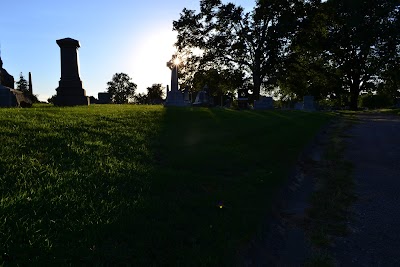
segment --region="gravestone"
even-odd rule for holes
[[[294,109],[297,110],[303,110],[303,102],[298,102],[294,104]]]
[[[56,41],[60,48],[61,58],[61,78],[59,82],[59,87],[56,89],[57,93],[54,104],[58,106],[90,105],[89,97],[86,96],[86,92],[83,88],[79,73],[79,66],[77,50],[80,46],[79,41],[69,38],[65,38]]]
[[[32,103],[31,99],[22,92],[18,90],[7,87],[0,84],[0,107],[31,107]]]
[[[208,106],[210,104],[208,92],[208,85],[206,84],[203,88],[203,90],[198,92],[196,96],[196,98],[193,104],[193,106]]]
[[[110,104],[112,103],[111,94],[107,92],[101,92],[99,93],[98,94],[98,99],[97,103],[100,104]]]
[[[189,89],[187,88],[185,88],[184,93],[184,103],[187,105],[191,105],[191,102],[189,93]]]
[[[238,92],[238,105],[239,109],[247,109],[248,107],[248,102],[249,94],[247,89],[239,89]]]
[[[173,57],[168,63],[167,61],[167,65],[171,70],[171,90],[169,91],[167,86],[167,95],[166,100],[164,106],[187,106],[187,103],[185,103],[183,94],[178,88],[178,64],[179,63],[175,62],[176,58],[174,55]]]
[[[310,111],[315,111],[316,109],[314,101],[314,96],[304,96],[303,99],[303,110]]]
[[[3,67],[3,62],[0,55],[0,84],[1,84],[6,87],[13,89],[14,89],[14,77],[7,72]]]
[[[397,98],[396,101],[395,107],[398,108],[400,108],[400,98]]]
[[[257,110],[262,110],[273,109],[273,99],[274,98],[270,97],[261,96],[259,100],[255,100],[254,103],[254,109]]]
[[[3,63],[0,56],[0,107],[32,107],[32,100],[21,91],[14,89],[14,80],[13,76],[9,75],[7,71],[2,67]]]

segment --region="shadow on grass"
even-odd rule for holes
[[[303,147],[320,127],[331,118],[327,114],[296,112],[244,112],[219,109],[118,106],[94,106],[89,108],[39,109],[19,113],[15,111],[0,111],[0,132],[9,134],[0,141],[3,148],[0,156],[2,201],[1,206],[0,236],[3,259],[12,264],[117,265],[121,264],[150,265],[234,265],[237,249],[252,238],[267,214],[275,189],[283,184],[292,165]]]

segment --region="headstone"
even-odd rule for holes
[[[295,102],[294,109],[297,110],[303,110],[303,102],[297,102],[296,104]]]
[[[89,97],[86,96],[86,92],[83,88],[79,73],[79,66],[77,50],[80,46],[79,41],[69,38],[65,38],[56,41],[60,48],[61,52],[61,78],[59,82],[59,87],[56,89],[57,93],[54,103],[58,106],[90,105]]]
[[[4,86],[9,88],[14,89],[14,77],[7,72],[3,67],[3,62],[0,55],[0,84]]]
[[[209,97],[208,90],[209,89],[207,83],[203,88],[203,90],[198,92],[195,100],[193,104],[193,106],[208,106],[210,105],[210,101]]]
[[[167,86],[167,95],[166,100],[164,106],[187,106],[187,103],[185,103],[183,94],[178,88],[178,64],[179,63],[175,62],[176,58],[174,55],[173,57],[168,63],[167,61],[167,65],[171,70],[171,89],[169,92]]]
[[[7,87],[0,84],[0,107],[31,107],[32,103],[31,99],[22,92],[18,90]]]
[[[248,102],[249,94],[247,89],[239,89],[238,92],[238,103],[239,109],[247,109],[248,107]]]
[[[400,98],[397,98],[396,101],[396,105],[395,106],[396,108],[400,108]]]
[[[98,103],[98,99],[97,99],[93,96],[89,96],[90,104],[97,104]]]
[[[31,99],[22,92],[18,90],[14,89],[14,80],[13,76],[9,75],[7,71],[3,67],[3,63],[0,56],[0,107],[31,107],[32,103]]]
[[[315,111],[316,109],[314,101],[314,96],[304,96],[303,99],[303,110],[310,111]]]
[[[257,110],[262,110],[273,109],[273,99],[274,98],[270,97],[261,96],[259,100],[255,100],[254,103],[254,109]]]
[[[184,101],[186,105],[191,105],[191,102],[189,93],[189,89],[187,88],[185,88],[184,93]]]
[[[101,92],[99,93],[98,94],[98,99],[97,103],[100,104],[110,104],[112,103],[111,94],[107,92]]]

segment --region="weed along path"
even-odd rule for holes
[[[336,242],[333,253],[339,266],[400,266],[400,144],[400,116],[376,114],[358,114],[359,123],[354,124],[347,132],[350,137],[347,141],[345,158],[352,163],[354,168],[353,172],[357,199],[353,206],[353,219],[350,223],[350,233],[347,237],[341,238]]]

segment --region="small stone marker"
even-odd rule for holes
[[[400,98],[397,98],[396,101],[396,105],[395,106],[396,108],[400,108]]]
[[[247,89],[238,89],[238,105],[240,109],[247,109],[248,107],[248,100],[249,94]]]
[[[209,103],[208,89],[209,89],[207,83],[203,88],[203,90],[198,92],[194,104],[193,102],[193,106],[207,106],[211,103]]]
[[[255,100],[254,103],[254,109],[257,110],[264,110],[273,109],[273,99],[274,98],[270,97],[261,96],[259,100]]]
[[[187,105],[191,105],[191,102],[189,94],[189,89],[187,88],[185,88],[184,93],[184,103]]]
[[[112,103],[111,94],[107,92],[101,92],[99,93],[98,94],[98,99],[97,103],[100,104],[110,104]]]
[[[294,109],[297,110],[303,110],[303,102],[297,102],[296,104],[295,102]]]
[[[303,99],[303,110],[310,111],[315,111],[316,109],[314,101],[314,96],[304,96]]]
[[[32,101],[26,96],[21,91],[14,89],[14,79],[3,67],[3,63],[0,56],[0,107],[28,107],[32,106]]]
[[[90,104],[89,97],[86,96],[86,92],[82,86],[82,82],[79,75],[79,64],[78,59],[77,50],[80,46],[79,41],[69,38],[65,38],[56,41],[60,48],[61,52],[61,78],[59,82],[59,87],[55,90],[57,91],[57,95],[55,99],[55,105],[60,106],[88,105]]]

